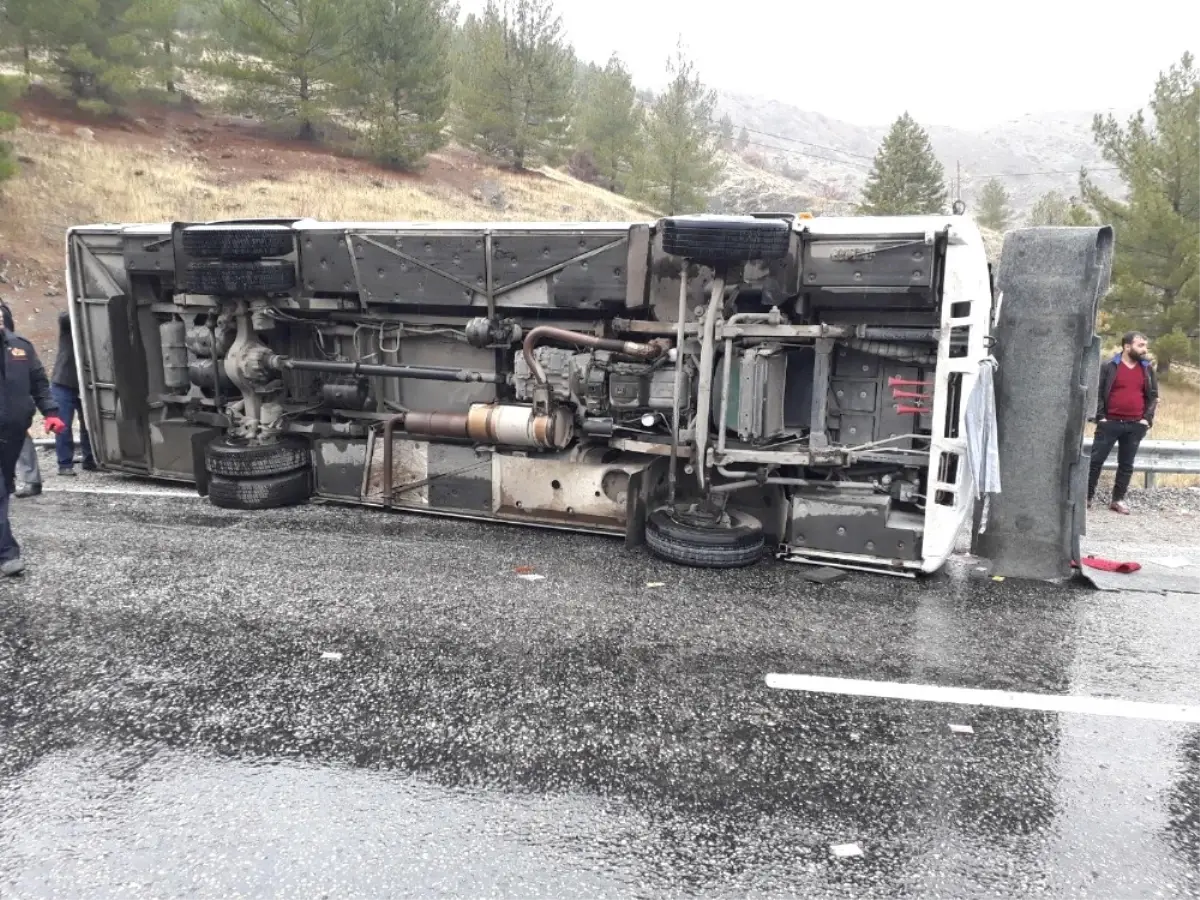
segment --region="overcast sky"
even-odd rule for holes
[[[602,63],[616,49],[640,86],[657,87],[665,81],[664,65],[679,35],[708,86],[780,100],[859,125],[886,125],[906,109],[924,124],[982,127],[1029,113],[1136,108],[1146,105],[1158,73],[1177,61],[1185,50],[1200,51],[1200,3],[1183,0],[1151,0],[1109,5],[1103,0],[994,0],[986,4],[929,0],[922,3],[830,0],[560,0],[557,4],[568,37],[582,58]],[[483,9],[486,0],[458,0],[463,13]]]

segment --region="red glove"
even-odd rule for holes
[[[44,418],[45,426],[52,432],[56,434],[60,434],[66,430],[66,425],[61,419],[56,416],[46,416]]]

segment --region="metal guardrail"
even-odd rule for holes
[[[1200,474],[1200,441],[1143,440],[1139,447],[1134,466],[1135,470],[1144,473],[1144,483],[1147,488],[1153,487],[1158,474]],[[1115,446],[1104,466],[1105,471],[1115,470],[1117,466],[1117,450]],[[1084,438],[1084,451],[1090,453],[1092,445],[1092,438]]]

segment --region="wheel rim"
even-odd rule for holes
[[[726,511],[706,508],[698,504],[691,504],[685,507],[678,507],[667,510],[668,517],[676,523],[683,526],[709,530],[727,530],[732,527],[732,520]]]

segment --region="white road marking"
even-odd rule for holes
[[[772,673],[766,676],[767,687],[779,689],[966,705],[978,705],[1027,710],[1076,713],[1138,719],[1200,723],[1200,706],[1143,702],[1109,698],[1065,695],[1048,695],[991,690],[947,687],[932,685],[848,679],[817,676]]]
[[[163,489],[134,487],[130,488],[89,486],[73,487],[44,486],[42,493],[71,493],[162,497],[171,497],[193,499],[205,499],[197,494],[186,491]]]

